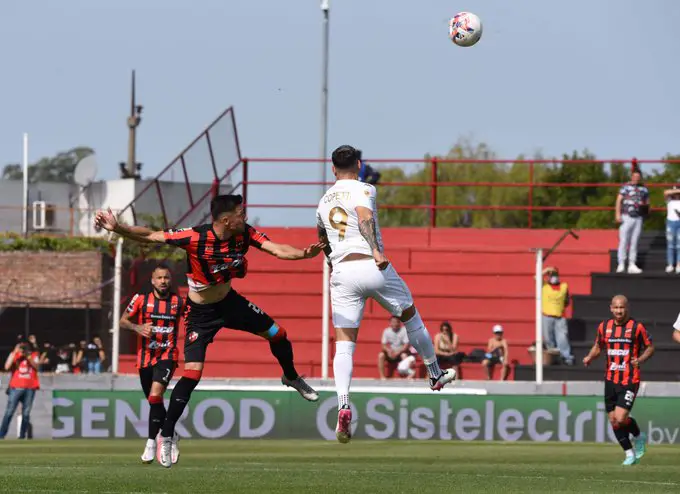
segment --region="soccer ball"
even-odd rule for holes
[[[449,24],[449,37],[453,43],[459,46],[468,47],[475,45],[480,40],[482,33],[482,24],[480,18],[475,14],[468,12],[460,12],[450,19]]]

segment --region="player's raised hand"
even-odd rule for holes
[[[326,244],[322,242],[316,242],[318,243],[312,244],[304,249],[304,258],[311,258],[315,257],[320,253],[321,253],[326,246]]]
[[[388,266],[390,262],[388,258],[386,257],[384,253],[377,251],[375,251],[373,256],[376,264],[379,270],[385,270]]]
[[[118,221],[113,213],[110,208],[106,211],[99,211],[96,213],[94,222],[96,228],[102,228],[108,231],[113,232],[118,225]]]

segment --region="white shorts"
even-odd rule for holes
[[[384,270],[380,271],[372,258],[359,260],[340,262],[333,267],[330,280],[330,289],[333,324],[335,328],[359,328],[362,318],[366,300],[371,297],[393,316],[400,317],[403,311],[413,305],[413,298],[408,288],[391,264]]]

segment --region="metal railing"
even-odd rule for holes
[[[615,193],[612,198],[612,205],[600,206],[578,204],[562,205],[541,204],[537,194],[538,190],[561,188],[604,188],[611,189],[621,187],[623,183],[555,182],[543,182],[536,179],[550,167],[565,166],[621,166],[628,171],[646,166],[658,166],[670,164],[680,164],[680,160],[641,160],[635,159],[585,160],[499,160],[443,159],[434,157],[428,160],[408,159],[369,159],[365,161],[380,171],[385,170],[380,166],[389,165],[396,167],[421,167],[417,174],[424,179],[411,181],[379,181],[379,188],[412,188],[425,189],[428,193],[423,196],[428,198],[420,204],[379,203],[382,210],[422,210],[427,212],[427,225],[421,226],[437,227],[437,211],[523,211],[527,213],[527,227],[533,228],[533,212],[571,211],[614,211]],[[268,186],[287,187],[329,187],[334,183],[310,180],[251,180],[260,167],[288,165],[293,175],[303,170],[309,171],[310,166],[330,166],[330,160],[303,158],[243,158],[243,177],[244,195],[252,196],[255,188]],[[440,191],[450,187],[527,189],[522,203],[510,204],[453,204],[442,201]],[[499,165],[507,167],[521,165],[526,167],[526,179],[521,181],[466,181],[444,180],[447,165]],[[247,202],[248,208],[286,208],[317,208],[316,202],[297,202],[281,203]],[[649,189],[673,187],[675,183],[644,183]],[[664,207],[651,207],[651,211],[663,211]],[[307,195],[299,193],[296,198]],[[257,175],[268,175],[260,171]]]

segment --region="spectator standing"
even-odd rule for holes
[[[87,372],[93,374],[99,374],[102,370],[102,364],[105,359],[105,354],[101,340],[99,337],[95,337],[92,342],[88,343],[83,353],[83,357],[85,361]]]
[[[677,186],[663,192],[667,207],[666,230],[667,252],[667,263],[666,272],[670,274],[674,272],[680,274],[680,190]]]
[[[568,365],[573,365],[574,360],[571,350],[568,333],[568,326],[565,312],[570,303],[570,296],[567,282],[560,281],[558,269],[554,267],[546,267],[543,272],[543,276],[548,278],[543,284],[542,293],[543,334],[545,346],[549,350],[557,348],[559,351],[564,363]]]
[[[626,269],[626,259],[628,263],[627,273],[632,274],[638,274],[643,272],[637,265],[637,250],[639,238],[642,231],[643,221],[648,211],[649,203],[649,192],[642,182],[642,176],[640,170],[634,170],[631,175],[631,180],[620,188],[616,203],[616,222],[620,223],[619,232],[618,260],[617,273],[623,273]]]
[[[7,392],[8,396],[7,409],[0,425],[0,439],[4,439],[8,431],[10,423],[20,402],[22,405],[22,419],[19,436],[20,440],[26,438],[30,427],[30,415],[36,391],[39,387],[38,369],[39,357],[38,353],[32,353],[30,345],[25,342],[17,345],[7,358],[4,369],[12,373]]]
[[[410,345],[407,332],[400,319],[393,315],[390,319],[390,326],[384,330],[381,341],[382,347],[378,357],[378,363],[379,375],[381,379],[386,379],[385,372],[385,364],[398,365],[401,360],[409,356],[408,350]]]
[[[57,365],[57,350],[48,342],[44,342],[43,346],[43,350],[40,356],[39,364],[40,364],[39,372],[55,372]]]

